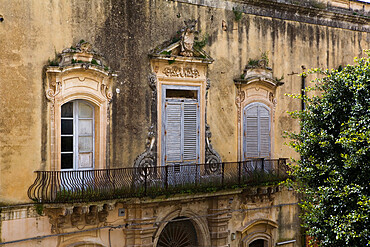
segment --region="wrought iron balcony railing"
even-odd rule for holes
[[[252,159],[247,161],[204,164],[184,164],[165,166],[134,168],[123,168],[91,170],[63,171],[36,171],[37,177],[35,181],[28,190],[28,197],[36,202],[47,203],[82,202],[134,197],[168,195],[176,193],[199,192],[211,192],[219,189],[243,187],[247,185],[255,185],[281,181],[288,177],[287,170],[286,159]]]

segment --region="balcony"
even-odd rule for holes
[[[288,178],[288,167],[286,163],[286,159],[251,159],[246,161],[205,164],[176,165],[138,168],[126,168],[68,171],[36,171],[37,177],[35,181],[28,190],[28,194],[29,198],[36,202],[43,203],[83,202],[146,196],[152,197],[182,193],[210,192],[223,189],[242,188],[248,186],[272,184],[284,180]]]

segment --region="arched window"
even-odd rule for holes
[[[244,108],[243,117],[243,147],[244,159],[253,158],[269,158],[271,155],[271,123],[270,108],[264,104],[257,102],[255,102],[248,105]]]
[[[94,109],[92,105],[86,101],[82,100],[74,100],[66,103],[61,106],[61,169],[88,169],[94,168],[94,141],[95,137],[94,118]]]
[[[113,81],[116,76],[110,69],[106,70],[102,58],[92,49],[91,44],[85,42],[76,44],[75,49],[66,49],[62,51],[60,63],[56,66],[49,66],[46,71],[46,76],[45,93],[48,100],[48,110],[50,131],[48,137],[49,144],[48,149],[51,170],[106,169],[107,146],[109,141],[109,125],[110,113],[109,106],[112,99],[112,87]],[[82,61],[76,64],[72,61]]]

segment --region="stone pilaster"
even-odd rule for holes
[[[210,232],[211,240],[211,246],[214,247],[228,247],[228,224],[231,217],[229,203],[229,198],[222,197],[218,197],[211,200],[209,205],[208,214],[211,215],[207,217]]]
[[[142,207],[142,205],[131,205],[128,209],[128,217],[126,221],[127,224],[124,230],[126,237],[126,245],[124,246],[131,247],[153,247],[153,238],[154,234],[157,229],[157,227],[154,223],[156,219],[154,216],[154,207]]]

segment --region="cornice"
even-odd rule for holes
[[[242,13],[274,18],[284,20],[296,21],[305,23],[347,29],[357,31],[370,32],[370,17],[355,15],[350,11],[345,10],[341,11],[333,8],[326,8],[324,9],[290,3],[285,0],[221,0],[217,1],[209,0],[173,0],[171,1],[197,5],[228,10],[231,11],[235,8]]]

